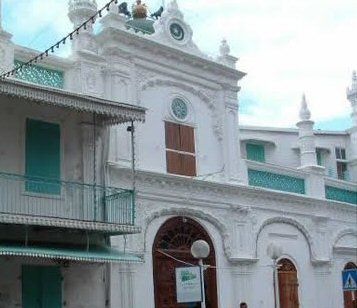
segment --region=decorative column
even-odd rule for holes
[[[73,24],[73,28],[76,29],[97,12],[97,5],[95,0],[69,0],[69,9],[68,16],[70,20]],[[73,37],[72,48],[73,55],[78,51],[83,50],[96,53],[97,49],[96,43],[94,39],[93,28],[93,24],[95,20],[92,20],[87,23],[85,28],[81,29],[78,34]]]
[[[223,39],[221,42],[220,49],[219,47],[220,56],[216,59],[222,64],[228,66],[235,69],[236,67],[236,63],[238,59],[239,58],[233,57],[235,56],[230,55],[230,47],[228,44],[226,39]]]
[[[301,107],[299,115],[301,120],[296,124],[299,129],[299,140],[300,156],[301,164],[299,168],[301,170],[306,171],[309,175],[306,180],[306,191],[308,195],[313,196],[319,198],[325,198],[325,188],[323,176],[324,174],[325,168],[321,166],[318,166],[317,162],[315,140],[314,132],[313,128],[315,123],[311,119],[311,113],[308,108],[306,98],[303,94],[302,99]]]
[[[13,69],[14,63],[14,46],[12,42],[11,41],[12,35],[9,33],[3,30],[2,25],[2,1],[0,0],[0,73],[4,73],[9,71]]]
[[[352,120],[352,127],[349,131],[350,135],[349,168],[349,172],[351,176],[351,180],[357,182],[357,75],[355,70],[352,75],[352,82],[351,87],[347,89],[347,97],[351,104],[352,110],[351,116]]]
[[[314,307],[319,308],[332,307],[338,307],[333,305],[330,297],[326,295],[327,290],[333,290],[332,282],[334,280],[331,276],[331,263],[319,263],[314,265],[315,287],[316,293],[315,298]]]
[[[244,181],[240,178],[239,169],[240,158],[238,130],[238,105],[236,99],[234,100],[232,96],[237,96],[236,94],[226,89],[225,93],[224,120],[223,128],[224,126],[223,145],[224,156],[225,166],[225,176],[227,182],[242,182]]]
[[[311,113],[308,108],[305,95],[303,95],[301,105],[300,114],[300,120],[297,124],[299,131],[299,140],[300,152],[301,168],[313,166],[317,166],[316,150],[315,145],[315,138],[313,130],[314,122],[310,120],[311,118]]]
[[[134,297],[134,271],[132,265],[123,263],[121,264],[113,264],[111,265],[110,298],[111,307],[122,308],[135,308]]]
[[[239,307],[239,303],[244,302],[249,303],[253,303],[254,291],[253,293],[254,287],[252,283],[252,276],[253,272],[252,265],[248,263],[243,262],[236,265],[232,271],[233,285],[233,300],[232,307]]]
[[[223,146],[225,165],[225,176],[227,182],[234,182],[247,183],[248,180],[247,169],[244,162],[241,158],[240,149],[238,112],[239,108],[238,101],[238,96],[237,94],[241,88],[228,84],[224,84],[223,86],[224,114],[224,121],[223,128],[224,126]],[[224,65],[228,66],[235,69],[236,63],[238,59],[230,55],[230,48],[226,40],[222,40],[220,47],[220,55],[217,59],[217,61]]]

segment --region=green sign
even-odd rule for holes
[[[202,302],[201,278],[200,267],[186,267],[176,268],[176,281],[177,303],[183,303]]]

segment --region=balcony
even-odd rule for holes
[[[0,173],[0,223],[7,223],[59,227],[79,229],[104,232],[115,234],[130,233],[136,233],[141,230],[134,225],[135,215],[135,204],[133,191],[116,188],[72,182],[60,181],[42,178],[34,178],[26,176],[4,173]]]
[[[306,185],[305,180],[306,174],[300,171],[282,167],[270,164],[247,160],[248,174],[248,180],[250,186],[260,187],[268,189],[299,194],[306,194]]]

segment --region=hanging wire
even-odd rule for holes
[[[163,255],[180,263],[190,266],[197,266],[197,264],[193,264],[176,258],[173,256],[159,249],[156,251],[160,253]],[[209,265],[204,264],[204,266],[205,270],[209,269],[224,270],[222,269],[230,270],[233,268],[229,267],[220,267]]]
[[[25,67],[30,67],[33,63],[37,63],[37,61],[49,56],[49,52],[53,53],[55,52],[55,48],[59,49],[61,44],[65,44],[67,39],[73,40],[73,35],[79,35],[81,29],[86,30],[89,23],[95,24],[97,17],[101,18],[104,10],[109,11],[111,3],[117,4],[119,0],[111,0],[106,4],[92,16],[82,23],[82,24],[67,35],[40,54],[32,58],[23,64],[18,66],[11,70],[1,74],[0,79],[4,79],[14,75],[19,71],[21,71]]]

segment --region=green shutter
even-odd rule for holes
[[[23,308],[42,308],[42,297],[41,284],[42,286],[41,277],[41,273],[37,267],[31,266],[22,266],[22,296]]]
[[[324,165],[323,164],[322,159],[322,152],[319,150],[317,150],[316,153],[317,164],[320,166]]]
[[[42,267],[42,307],[55,308],[62,308],[62,279],[59,267]]]
[[[253,144],[247,143],[246,145],[247,159],[250,160],[261,162],[265,162],[265,152],[264,145]]]
[[[62,279],[59,267],[37,266],[22,266],[22,296],[23,308],[62,308]]]
[[[60,194],[60,185],[58,181],[60,180],[60,125],[29,119],[27,119],[26,128],[26,175],[28,178],[26,185],[26,191],[49,194]]]

